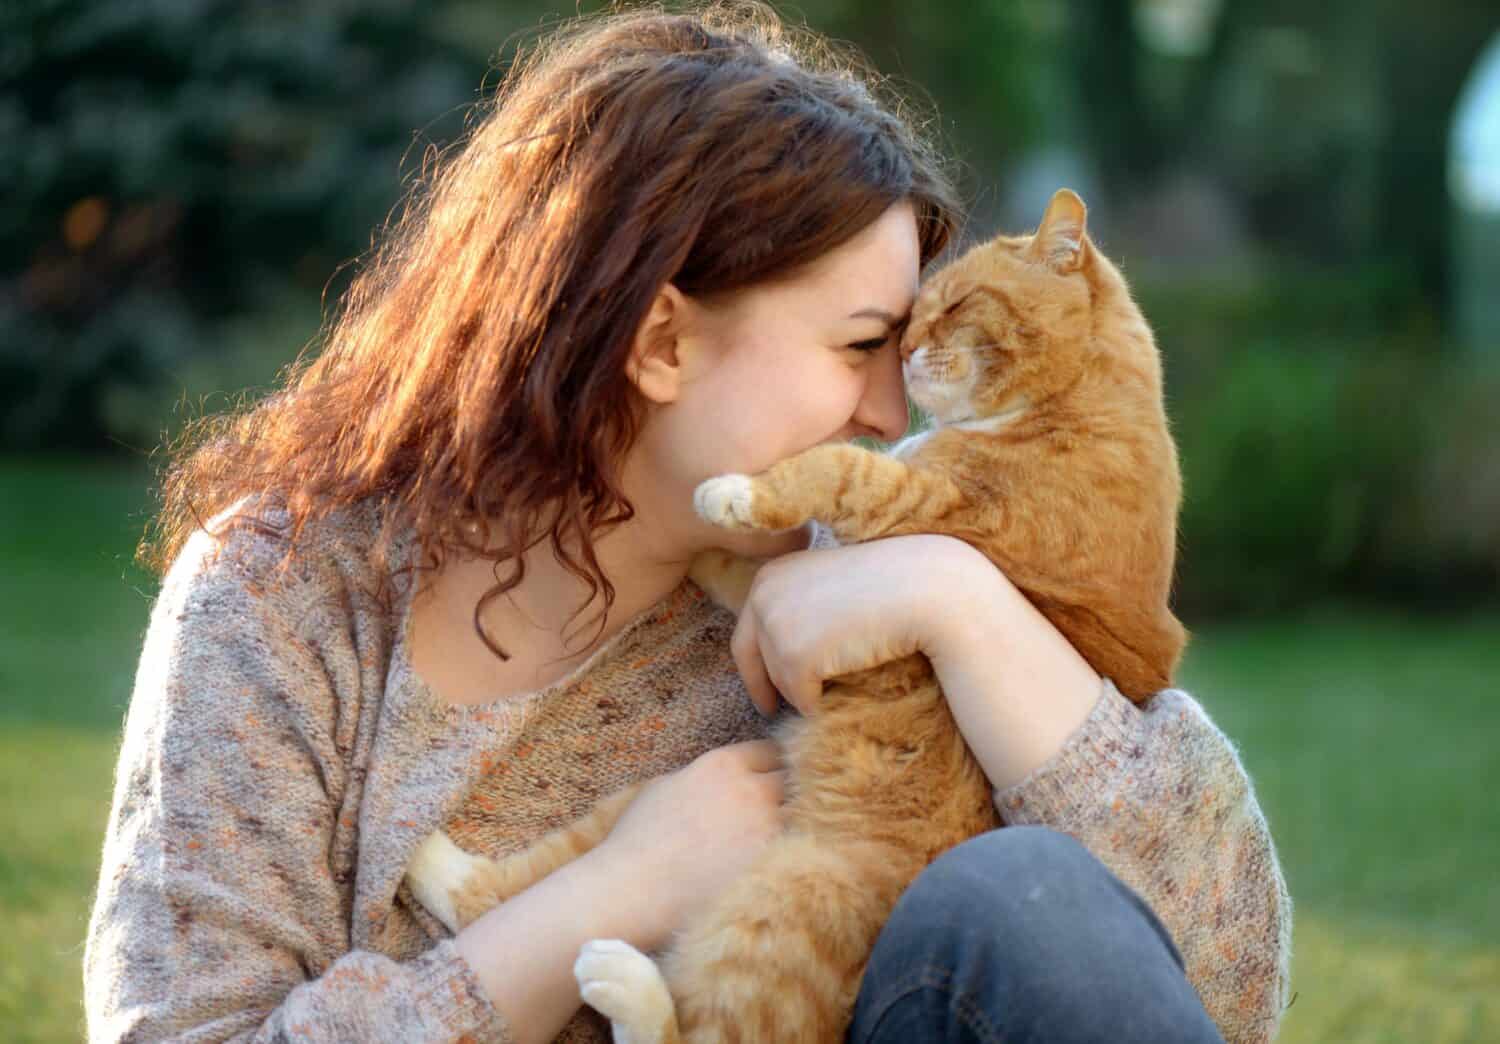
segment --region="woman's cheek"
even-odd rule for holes
[[[714,417],[708,420],[705,427],[714,433],[705,439],[703,431],[686,436],[701,439],[700,445],[712,445],[709,474],[739,473],[744,474],[757,474],[769,468],[781,458],[780,442],[785,430],[784,420],[772,404],[761,400],[747,400],[727,405]]]
[[[757,474],[802,451],[837,437],[849,424],[863,393],[865,382],[862,372],[839,359],[811,359],[809,349],[791,355],[768,350],[756,368],[728,368],[695,403],[691,422],[677,433],[706,465],[709,474],[736,473]]]

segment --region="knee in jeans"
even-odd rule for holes
[[[1066,929],[1056,921],[1077,919],[1079,900],[1101,890],[1094,886],[1109,875],[1081,843],[1065,834],[1044,827],[1006,827],[975,837],[944,853],[919,875],[903,896],[893,917],[910,918],[931,929],[945,929],[989,939],[1004,939],[1013,947],[1030,931]]]
[[[1036,866],[1049,869],[1073,865],[1086,865],[1096,861],[1082,844],[1068,834],[1042,826],[1013,826],[986,832],[960,844],[943,855],[941,859],[972,857],[983,860],[992,867],[1000,864],[1019,871]]]
[[[1043,827],[1022,826],[997,829],[970,839],[944,853],[917,880],[930,876],[950,889],[960,892],[969,891],[1015,893],[1019,887],[1029,881],[1055,881],[1061,878],[1075,878],[1104,872],[1102,866],[1082,844],[1067,834]]]
[[[1060,832],[1038,827],[1010,827],[976,837],[943,854],[916,879],[901,898],[876,946],[869,979],[883,988],[873,992],[867,1010],[876,1021],[911,994],[912,970],[917,967],[951,999],[944,1011],[961,1001],[987,1013],[1006,1039],[1218,1040],[1212,1025],[1182,971],[1182,960],[1166,931],[1144,903],[1079,842]],[[1134,1029],[1124,1033],[1118,1021],[1120,1012],[1134,1012]],[[1155,998],[1145,1010],[1138,1010],[1141,997]]]

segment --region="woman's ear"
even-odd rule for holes
[[[684,330],[691,306],[685,296],[671,282],[662,285],[635,334],[626,366],[627,375],[647,400],[664,405],[677,399],[683,379],[683,340]]]

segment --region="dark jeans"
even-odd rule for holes
[[[921,1044],[925,1042],[1150,1042],[1156,1044],[1223,1040],[1184,974],[1181,956],[1164,926],[1145,903],[1073,838],[1041,827],[1011,827],[978,836],[940,856],[904,893],[877,941],[856,1004],[848,1044]]]

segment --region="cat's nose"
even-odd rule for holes
[[[909,361],[916,350],[917,346],[913,340],[903,339],[900,345],[900,355],[903,362]]]

